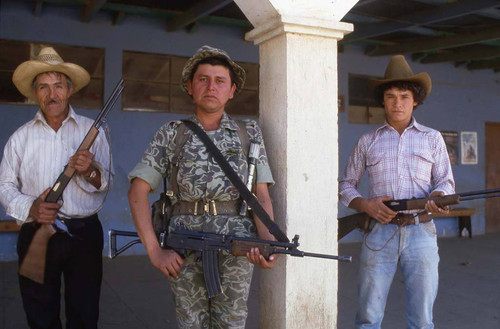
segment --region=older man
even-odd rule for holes
[[[339,186],[340,199],[345,205],[368,214],[378,222],[370,233],[365,234],[360,260],[359,297],[355,328],[381,328],[388,293],[399,262],[402,270],[407,294],[407,328],[433,329],[432,310],[438,287],[438,265],[439,259],[435,225],[429,213],[449,211],[438,207],[433,201],[428,202],[424,209],[416,209],[407,213],[396,213],[382,203],[391,199],[421,198],[454,193],[454,180],[444,140],[438,131],[419,124],[413,116],[415,108],[421,104],[431,91],[431,79],[427,73],[414,74],[402,54],[392,58],[386,70],[384,79],[373,81],[375,97],[385,109],[386,123],[377,129],[362,136],[359,140],[349,160]],[[356,188],[366,170],[369,174],[370,190],[368,198],[363,198]]]
[[[110,187],[112,178],[109,146],[104,133],[99,134],[90,150],[76,151],[92,125],[93,120],[77,115],[69,104],[69,97],[89,83],[90,77],[86,70],[75,64],[64,62],[53,48],[47,47],[41,50],[37,58],[20,64],[13,75],[13,83],[23,95],[39,104],[39,109],[34,118],[19,128],[8,140],[0,167],[0,200],[8,215],[14,217],[21,226],[17,245],[20,265],[23,260],[35,233],[41,224],[54,224],[56,218],[63,219],[70,232],[58,232],[50,238],[47,248],[45,278],[42,284],[19,275],[19,283],[28,323],[31,328],[61,328],[60,312],[61,273],[64,277],[66,321],[66,328],[97,328],[102,267],[103,232],[97,213],[103,205],[105,193]],[[62,203],[51,203],[43,201],[66,164],[76,169],[76,174],[65,189]]]
[[[241,200],[238,190],[234,187],[199,138],[186,129],[184,133],[188,135],[179,156],[174,157],[176,136],[181,126],[181,121],[171,121],[159,129],[139,163],[129,175],[131,182],[129,197],[132,214],[137,230],[152,263],[169,278],[175,298],[177,320],[180,328],[188,329],[205,328],[244,328],[247,314],[246,304],[252,275],[253,263],[263,268],[273,268],[278,256],[273,254],[268,261],[255,249],[245,257],[234,257],[228,253],[219,253],[219,268],[223,293],[212,298],[208,297],[203,278],[202,264],[194,253],[184,259],[173,250],[161,250],[152,227],[149,208],[148,193],[157,189],[163,177],[168,176],[174,186],[169,188],[178,191],[174,197],[173,216],[170,222],[170,229],[183,228],[191,230],[223,234],[232,234],[242,237],[254,237],[257,233],[260,238],[270,240],[274,239],[259,219],[239,215]],[[205,46],[188,60],[184,68],[181,83],[183,88],[194,100],[196,114],[189,119],[202,128],[241,177],[245,177],[248,170],[247,160],[240,136],[247,134],[249,139],[260,144],[257,164],[256,195],[265,210],[272,216],[272,206],[267,186],[273,182],[260,129],[254,121],[246,121],[242,127],[224,112],[227,102],[240,92],[245,81],[245,71],[222,50]],[[172,179],[170,175],[175,166],[178,173]]]

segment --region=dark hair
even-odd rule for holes
[[[381,85],[375,88],[374,92],[374,96],[376,100],[379,104],[383,106],[384,100],[384,92],[392,88],[397,88],[397,89],[406,91],[407,90],[412,92],[414,100],[417,104],[414,108],[422,104],[427,95],[424,87],[420,84],[415,82],[405,81],[392,81],[394,82],[389,82]]]
[[[193,80],[194,75],[197,70],[198,66],[202,64],[208,64],[214,66],[221,66],[226,67],[229,71],[230,76],[231,80],[231,85],[232,85],[236,82],[235,74],[231,66],[228,61],[222,58],[216,57],[209,57],[201,60],[193,67],[189,80]]]

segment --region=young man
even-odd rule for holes
[[[97,328],[102,267],[103,232],[97,213],[102,206],[105,193],[111,185],[109,146],[104,133],[100,133],[90,150],[76,151],[92,125],[93,120],[77,115],[69,104],[69,97],[89,83],[90,77],[86,70],[75,64],[64,62],[52,47],[46,47],[41,50],[38,58],[20,64],[13,74],[13,81],[18,90],[26,97],[37,102],[40,108],[33,119],[18,129],[8,140],[0,167],[0,200],[7,213],[22,224],[17,245],[20,265],[40,224],[54,224],[57,217],[65,221],[70,233],[58,232],[49,239],[46,256],[45,280],[42,285],[19,274],[20,288],[28,323],[31,328],[61,328],[60,305],[61,273],[64,277],[67,328]],[[76,173],[64,191],[62,204],[44,202],[46,196],[66,164],[76,169]]]
[[[370,232],[365,234],[360,261],[359,297],[355,328],[381,328],[388,293],[399,262],[405,281],[407,296],[407,328],[433,328],[432,311],[438,287],[438,265],[439,259],[435,226],[429,213],[450,211],[437,207],[433,201],[428,202],[424,209],[396,213],[384,205],[383,201],[394,199],[425,198],[431,196],[441,196],[454,193],[454,180],[444,141],[439,132],[419,124],[413,116],[414,110],[431,92],[431,79],[426,72],[414,75],[402,54],[392,58],[386,70],[384,79],[372,81],[376,98],[385,109],[386,123],[379,128],[361,137],[351,155],[339,185],[340,200],[347,206],[368,214],[378,222]],[[356,190],[365,170],[369,175],[370,184],[369,197],[365,198]]]
[[[277,260],[277,255],[272,255],[268,261],[255,248],[247,255],[247,259],[226,253],[219,253],[219,268],[223,293],[213,298],[208,298],[203,279],[202,263],[194,253],[184,259],[173,250],[161,249],[152,226],[148,194],[156,190],[165,176],[170,177],[172,166],[177,166],[176,182],[179,191],[174,196],[173,215],[170,221],[170,230],[184,229],[222,234],[233,234],[240,237],[255,237],[256,232],[261,239],[275,240],[268,230],[257,217],[239,216],[241,201],[238,190],[234,187],[199,138],[187,128],[184,133],[189,135],[178,158],[174,159],[175,139],[181,121],[171,121],[159,129],[142,158],[130,174],[131,187],[129,193],[129,200],[132,214],[138,233],[152,263],[169,278],[175,300],[177,321],[180,328],[244,328],[247,315],[247,302],[254,263],[261,268],[272,268]],[[224,112],[227,102],[240,92],[245,82],[245,71],[230,58],[224,50],[204,46],[188,60],[183,70],[181,86],[192,98],[195,105],[195,115],[189,119],[200,126],[210,137],[240,177],[246,177],[248,170],[247,160],[238,133],[239,125]],[[254,121],[246,121],[245,126],[249,139],[260,144],[256,174],[256,195],[260,203],[271,217],[273,213],[268,187],[273,181],[267,158],[261,131]]]

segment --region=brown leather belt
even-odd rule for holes
[[[401,226],[413,225],[421,223],[425,223],[430,221],[433,219],[432,216],[425,212],[422,213],[414,214],[398,213],[395,218],[394,218],[388,223],[395,224]]]
[[[227,201],[222,202],[220,201],[211,200],[206,202],[203,200],[199,200],[195,202],[180,201],[173,206],[172,215],[235,215],[239,215],[241,203],[239,200]]]

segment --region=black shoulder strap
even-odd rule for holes
[[[285,234],[275,222],[271,220],[268,214],[262,207],[255,196],[250,192],[244,183],[235,172],[221,153],[204,131],[199,126],[193,122],[188,120],[182,120],[186,126],[196,134],[206,146],[208,151],[214,156],[214,158],[225,173],[231,182],[238,190],[243,198],[256,214],[262,222],[269,230],[269,231],[279,242],[289,242],[289,240]]]

